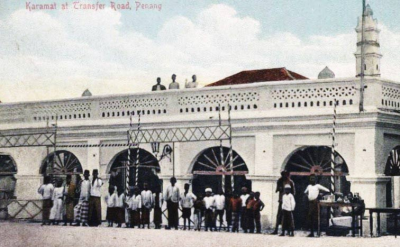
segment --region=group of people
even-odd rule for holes
[[[296,202],[294,196],[296,192],[294,182],[290,178],[290,173],[287,171],[281,171],[281,178],[278,179],[276,188],[276,192],[279,193],[279,203],[276,221],[275,231],[271,234],[278,234],[279,225],[282,224],[282,232],[279,236],[285,236],[286,231],[289,236],[294,236],[294,227],[295,229],[293,214],[294,209],[295,211]],[[309,207],[308,208],[308,215],[307,219],[310,232],[309,237],[314,237],[314,228],[317,220],[318,214],[318,198],[321,191],[329,193],[329,189],[328,189],[321,185],[316,183],[316,178],[313,174],[310,177],[310,183],[304,192],[307,195]]]
[[[106,219],[110,228],[115,224],[120,228],[124,223],[127,228],[140,227],[150,227],[150,215],[153,210],[153,222],[156,229],[160,229],[162,224],[163,206],[165,202],[168,214],[168,222],[167,229],[173,228],[178,229],[179,221],[179,209],[183,220],[183,230],[190,229],[192,222],[194,223],[194,229],[200,231],[203,223],[206,231],[219,231],[223,228],[232,232],[239,232],[240,228],[246,233],[261,233],[261,212],[265,206],[260,199],[260,192],[248,192],[247,188],[243,187],[240,192],[225,193],[220,189],[215,195],[210,187],[205,189],[205,195],[196,195],[189,191],[190,184],[185,184],[183,193],[180,193],[176,178],[172,177],[164,194],[160,191],[152,192],[145,182],[141,191],[138,186],[130,187],[128,195],[125,195],[125,191],[110,183],[108,194],[104,197],[107,208]],[[49,177],[45,177],[44,183],[38,190],[43,199],[43,225],[63,223],[78,226],[97,226],[101,224],[101,189],[103,182],[98,176],[98,170],[94,169],[91,180],[89,170],[84,170],[84,179],[79,181],[78,185],[71,182],[71,175],[67,175],[65,183],[60,179],[56,181],[54,186]],[[279,203],[274,234],[278,234],[279,225],[282,224],[282,232],[279,236],[294,236],[294,221],[293,214],[296,204],[294,196],[296,192],[294,183],[290,178],[290,172],[283,171],[277,183],[276,191],[279,195]],[[314,237],[314,228],[317,218],[318,197],[321,191],[329,193],[328,189],[316,183],[315,176],[310,176],[310,183],[304,192],[308,197],[309,204],[308,215],[308,221],[310,229],[310,237]],[[192,221],[192,211],[194,216]]]
[[[185,88],[197,88],[198,84],[196,75],[193,75],[192,77],[192,81],[190,82],[186,80],[185,84]],[[176,77],[177,77],[174,73],[171,78],[172,80],[172,81],[169,85],[168,89],[172,90],[176,89],[180,89],[180,85],[179,82],[176,81]],[[152,86],[152,91],[161,91],[166,90],[166,88],[165,86],[161,84],[161,78],[159,77],[157,78],[157,82],[156,84]]]
[[[42,225],[51,224],[57,225],[61,222],[64,222],[64,225],[70,224],[88,226],[86,225],[97,226],[101,224],[101,189],[103,182],[98,176],[98,169],[93,169],[92,178],[90,181],[90,172],[87,170],[84,171],[84,179],[79,182],[79,186],[73,183],[71,175],[67,175],[65,184],[62,179],[55,179],[54,186],[50,177],[46,176],[44,179],[44,184],[39,187],[38,192],[42,197],[43,201],[42,220]],[[79,197],[78,202],[75,201],[77,194]]]

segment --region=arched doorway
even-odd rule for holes
[[[291,173],[291,177],[295,184],[296,192],[295,198],[296,202],[296,207],[294,214],[295,225],[297,229],[306,228],[307,219],[306,218],[308,210],[308,200],[304,192],[309,183],[309,176],[312,174],[316,175],[318,183],[327,188],[330,188],[331,164],[331,157],[332,151],[330,147],[326,146],[305,146],[294,151],[288,158],[286,164],[285,169]],[[337,152],[335,152],[335,173],[337,177],[335,186],[336,192],[340,192],[346,195],[350,192],[350,183],[345,179],[348,174],[348,168],[346,163],[342,156]]]
[[[393,178],[395,176],[400,176],[400,146],[397,146],[391,150],[386,161],[385,172],[384,172],[386,176],[390,176],[391,178],[390,182],[387,183],[386,188],[386,206],[388,207],[392,207],[393,205],[393,200],[395,197],[393,194],[394,190],[393,187],[394,183]]]
[[[139,188],[143,188],[143,184],[147,183],[151,191],[162,191],[162,180],[159,179],[157,173],[160,173],[160,168],[159,163],[156,157],[152,154],[144,149],[132,148],[130,151],[130,159],[132,165],[136,163],[137,156],[137,152],[139,152],[139,161],[138,180],[138,184]],[[110,167],[109,172],[111,174],[110,179],[110,185],[117,186],[119,191],[123,191],[125,188],[125,168],[128,161],[128,148],[114,156],[110,163]],[[130,177],[129,181],[131,186],[135,185],[136,170],[134,166],[131,166],[129,172],[130,170]]]
[[[14,194],[15,190],[16,180],[14,176],[17,172],[17,168],[15,163],[11,156],[6,154],[0,154],[0,200],[9,199],[10,199],[14,198]]]
[[[240,191],[240,187],[246,186],[251,191],[251,181],[246,179],[245,175],[248,171],[247,165],[243,159],[236,151],[232,151],[233,172],[229,165],[229,160],[230,156],[229,153],[230,149],[227,147],[215,146],[216,147],[211,147],[204,150],[196,156],[192,166],[192,171],[193,175],[192,186],[193,193],[197,194],[203,194],[206,188],[212,188],[214,193],[217,193],[222,187],[222,175],[225,174],[225,185],[223,189],[226,192],[231,190],[231,175],[234,174],[234,191]]]

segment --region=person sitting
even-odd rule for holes
[[[157,79],[157,84],[152,87],[152,91],[159,91],[166,90],[166,87],[165,86],[161,84],[161,79],[159,76]]]

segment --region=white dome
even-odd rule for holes
[[[324,79],[335,78],[335,75],[333,71],[331,70],[326,66],[318,75],[318,79]]]

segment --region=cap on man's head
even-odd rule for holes
[[[206,188],[205,190],[206,194],[208,192],[212,193],[212,189],[210,188]]]
[[[286,184],[284,188],[287,189],[291,189],[291,186],[288,184]]]

